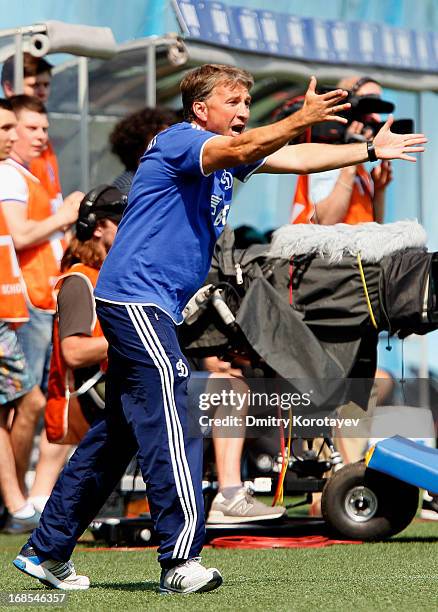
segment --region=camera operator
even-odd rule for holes
[[[362,164],[299,177],[297,183],[292,209],[291,223],[312,223],[330,225],[343,222],[350,224],[375,221],[382,224],[384,218],[385,198],[385,191],[392,179],[392,170],[390,161],[382,161],[379,165],[375,166],[370,174]],[[349,114],[349,124],[345,131],[329,128],[325,134],[312,134],[311,140],[335,140],[340,143],[371,140],[381,120],[379,113],[369,111],[391,112],[394,107],[391,103],[381,100],[382,88],[377,82],[369,77],[355,77],[340,80],[338,86],[349,90],[352,103],[352,110]]]

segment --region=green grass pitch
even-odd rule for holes
[[[95,549],[88,543],[79,543],[73,558],[78,572],[90,576],[92,584],[90,590],[70,594],[67,605],[56,609],[99,612],[116,610],[133,611],[221,611],[305,612],[319,610],[326,612],[436,610],[438,600],[438,523],[416,521],[400,535],[386,542],[357,545],[338,545],[320,549],[230,550],[206,548],[203,554],[203,563],[218,567],[224,576],[224,584],[219,590],[210,593],[182,596],[157,594],[159,571],[154,550]],[[49,592],[38,582],[20,573],[10,563],[26,537],[0,535],[1,592]],[[53,607],[16,605],[15,610],[55,609]]]

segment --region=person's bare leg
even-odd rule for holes
[[[70,445],[63,445],[51,443],[48,441],[45,429],[43,429],[41,433],[40,448],[39,446],[40,454],[35,473],[35,479],[30,491],[29,496],[30,501],[35,502],[37,498],[47,498],[49,497],[61,471],[65,465],[66,459],[71,447]]]
[[[241,461],[242,453],[245,437],[245,427],[241,426],[241,436],[237,430],[235,437],[224,437],[224,430],[220,427],[213,427],[212,437],[215,455],[219,488],[220,490],[229,487],[241,486]],[[244,381],[238,378],[224,374],[212,374],[208,382],[207,389],[208,393],[220,392],[224,386],[228,386],[242,397],[246,397],[248,388]],[[221,407],[215,412],[215,417],[222,418],[229,415],[244,418],[247,412],[247,407],[246,402],[239,410]]]
[[[241,486],[241,462],[242,450],[244,442],[244,438],[226,438],[220,437],[220,432],[219,435],[213,433],[213,442],[215,453],[219,490],[228,487]]]
[[[235,406],[230,406],[228,400],[217,409],[214,416],[221,419],[228,416],[236,417],[238,425],[234,426],[233,437],[223,437],[229,432],[223,427],[213,427],[213,442],[215,450],[219,490],[212,502],[207,521],[209,523],[227,524],[242,523],[260,520],[278,519],[285,515],[286,509],[280,506],[272,507],[265,504],[255,498],[243,486],[241,479],[241,459],[245,436],[245,417],[247,413],[248,385],[240,378],[213,374],[209,379],[207,389],[208,393],[214,393],[213,389],[220,393],[228,387],[235,392],[234,398],[237,402]]]
[[[14,456],[10,438],[10,434],[7,428],[7,424],[9,412],[8,408],[4,406],[0,409],[0,491],[6,507],[10,514],[15,512],[26,505],[26,500],[21,490],[18,482]]]
[[[16,469],[18,481],[22,494],[26,496],[25,475],[29,467],[30,456],[32,449],[36,426],[46,404],[46,400],[38,385],[35,385],[32,390],[17,401],[15,415],[11,430],[10,438],[15,460]]]

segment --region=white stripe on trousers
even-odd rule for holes
[[[185,459],[185,450],[183,444],[181,454],[181,440],[176,429],[174,416],[169,408],[174,404],[173,395],[173,370],[169,361],[167,368],[158,350],[162,348],[158,337],[156,341],[159,346],[155,346],[145,325],[147,317],[140,307],[134,306],[127,306],[128,313],[142,342],[158,370],[160,375],[165,418],[169,441],[169,446],[173,471],[178,494],[180,499],[185,519],[185,524],[176,543],[172,558],[187,558],[193,538],[193,532],[187,552],[181,545],[181,541],[185,535],[194,531],[197,518],[196,507],[191,507],[187,481],[184,474],[180,477],[178,468],[182,463],[182,452]]]
[[[197,519],[197,512],[192,481],[185,452],[182,428],[176,408],[173,392],[174,380],[173,369],[168,357],[159,340],[149,320],[141,307],[126,305],[127,311],[143,345],[147,351],[159,372],[161,381],[165,420],[168,434],[171,462],[176,486],[185,518],[185,524],[176,542],[172,558],[188,558],[196,527]],[[178,467],[182,467],[181,474]]]
[[[129,312],[134,309],[130,306],[127,306],[128,313],[140,338],[148,353],[152,359],[159,372],[161,381],[163,402],[164,406],[164,412],[169,442],[169,447],[172,467],[178,495],[180,499],[185,519],[185,525],[183,530],[186,530],[187,525],[191,522],[187,505],[187,495],[184,496],[179,477],[177,459],[175,456],[176,445],[174,443],[172,427],[170,421],[169,411],[167,405],[166,388],[164,378],[166,374],[157,362],[157,360],[154,356],[154,352],[148,343],[140,326],[142,323],[141,319],[137,312]],[[141,322],[136,322],[138,317]],[[177,552],[175,546],[174,553]]]
[[[174,382],[174,377],[172,365],[167,354],[158,337],[152,325],[142,307],[138,306],[138,309],[150,334],[151,346],[155,345],[161,355],[162,361],[167,365],[171,383],[169,396],[170,404],[170,412],[174,424],[176,424],[176,428],[177,448],[179,443],[180,455],[180,462],[177,467],[182,467],[183,474],[187,482],[190,504],[192,512],[193,520],[191,524],[187,523],[185,528],[181,532],[174,549],[178,549],[180,539],[182,550],[186,550],[185,554],[179,557],[175,553],[174,558],[187,558],[193,541],[198,516],[193,484],[189,466],[186,456],[184,444],[184,437],[175,402],[173,390]],[[183,485],[185,480],[183,478]]]

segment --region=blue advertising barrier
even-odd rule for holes
[[[389,27],[385,25],[354,21],[350,22],[299,17],[267,10],[254,10],[242,7],[228,6],[220,2],[205,0],[173,0],[182,31],[188,38],[249,52],[269,54],[274,56],[336,64],[374,65],[384,68],[429,72],[438,72],[438,34],[433,32],[418,32],[409,29]]]

